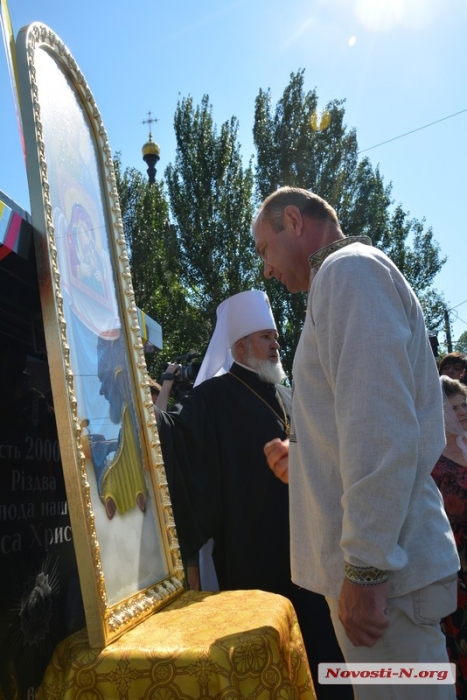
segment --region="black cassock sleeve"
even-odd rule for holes
[[[204,397],[200,387],[191,391],[182,402],[169,412],[158,411],[158,426],[162,451],[181,554],[184,560],[196,556],[201,547],[215,532],[220,521],[220,513],[219,470],[215,468],[217,459],[217,440],[206,409]]]

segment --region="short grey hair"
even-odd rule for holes
[[[261,215],[276,233],[282,230],[283,226],[283,216],[285,208],[290,205],[297,207],[302,215],[325,221],[330,221],[336,225],[340,231],[340,226],[337,214],[333,207],[325,200],[317,195],[305,189],[287,186],[279,188],[265,199],[260,208],[256,220],[256,222]]]
[[[251,349],[251,344],[250,335],[245,335],[247,336],[243,336],[235,341],[231,348],[231,351],[233,359],[236,360],[238,353],[237,354],[238,343],[243,340],[247,341],[248,344]]]

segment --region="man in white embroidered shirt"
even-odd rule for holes
[[[287,596],[294,605],[300,626],[304,628],[303,636],[311,671],[316,685],[318,663],[331,660],[342,665],[342,656],[336,640],[326,603],[322,597],[293,584],[290,575],[290,552],[288,488],[275,477],[268,467],[263,451],[264,443],[276,437],[283,439],[289,434],[290,390],[280,384],[285,375],[280,364],[278,335],[268,296],[257,289],[232,295],[218,306],[216,326],[193,389],[169,412],[159,411],[156,403],[161,443],[182,556],[186,560],[191,560],[207,539],[212,538],[216,580],[209,568],[209,557],[204,546],[200,557],[201,583],[204,590],[244,590],[259,589]],[[320,700],[333,700],[350,697],[351,688],[342,685],[337,695],[333,686],[323,685],[317,688],[316,696]]]
[[[265,277],[278,279],[291,292],[309,291],[306,319],[294,360],[293,424],[290,440],[274,440],[265,447],[268,463],[282,481],[289,481],[292,579],[297,585],[325,595],[346,662],[410,663],[448,663],[445,642],[438,621],[456,607],[456,575],[459,565],[455,544],[431,471],[444,446],[442,406],[437,369],[426,332],[422,311],[412,289],[392,262],[365,237],[345,238],[334,210],[325,200],[303,189],[283,187],[265,200],[252,227],[258,252],[263,259]],[[434,685],[356,685],[353,690],[358,700],[455,698],[453,686]]]

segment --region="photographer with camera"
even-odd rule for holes
[[[192,352],[187,354],[177,357],[174,363],[169,363],[161,376],[162,387],[156,401],[154,401],[155,405],[162,410],[167,410],[169,397],[172,396],[178,403],[193,387],[202,362],[195,360],[201,356],[197,352]]]
[[[253,290],[232,296],[218,306],[216,327],[193,388],[173,410],[166,412],[156,409],[161,444],[182,556],[188,566],[208,540],[213,539],[213,559],[220,590],[263,590],[287,596],[294,604],[320,700],[337,697],[333,686],[318,686],[316,672],[318,662],[343,662],[331,623],[328,607],[323,597],[300,588],[291,582],[290,568],[288,488],[269,470],[262,446],[274,437],[285,439],[290,427],[290,390],[281,383],[286,378],[279,357],[278,336],[268,297],[264,292]],[[343,686],[339,698],[351,698],[350,687]],[[204,583],[204,590],[216,589]]]
[[[168,401],[176,378],[180,373],[181,365],[177,362],[168,365],[161,377],[161,388],[154,404],[161,410],[166,411],[168,406]]]

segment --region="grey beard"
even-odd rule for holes
[[[251,353],[248,353],[246,364],[252,369],[256,371],[262,381],[273,384],[280,384],[286,377],[286,375],[279,359],[277,363],[272,362],[269,360],[260,360]]]

